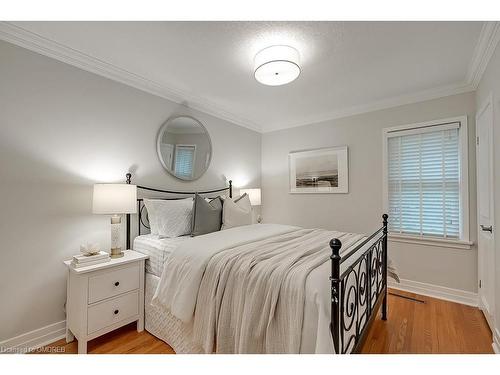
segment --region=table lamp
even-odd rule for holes
[[[259,188],[251,188],[247,189],[240,189],[240,194],[242,195],[245,193],[249,196],[250,202],[252,206],[260,206],[261,204],[261,189]],[[260,213],[257,218],[257,222],[260,223],[262,220]]]
[[[94,184],[93,193],[93,214],[104,214],[111,215],[111,250],[110,254],[111,258],[118,258],[124,255],[121,248],[121,214],[135,214],[137,211],[137,189],[136,185],[126,184]]]

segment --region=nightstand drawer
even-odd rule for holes
[[[90,334],[120,321],[134,316],[138,314],[138,304],[139,292],[136,291],[131,293],[102,302],[88,308],[88,330],[87,334]]]
[[[140,276],[139,264],[134,264],[133,266],[116,270],[99,275],[90,277],[89,279],[88,302],[89,304],[127,292],[139,288],[140,282],[139,278]]]

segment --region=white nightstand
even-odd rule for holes
[[[66,342],[72,342],[76,336],[78,342],[78,354],[86,353],[88,341],[137,320],[137,331],[142,332],[144,328],[144,301],[145,261],[149,256],[130,250],[126,250],[123,257],[112,259],[108,262],[76,269],[70,266],[71,260],[63,263],[68,267],[67,288],[67,298],[66,309],[67,313],[66,332]]]

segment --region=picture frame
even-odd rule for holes
[[[294,151],[289,153],[289,166],[290,188],[289,192],[293,194],[313,194],[336,193],[348,193],[348,146],[340,146],[310,150]]]

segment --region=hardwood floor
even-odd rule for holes
[[[88,354],[175,354],[172,348],[167,344],[144,330],[140,333],[136,331],[136,323],[132,323],[128,325],[97,338],[88,342],[87,347]],[[47,346],[49,348],[57,348],[52,351],[58,354],[77,354],[77,340],[67,344],[64,338]],[[37,352],[48,355],[51,351],[42,349]]]
[[[419,302],[389,294],[389,313],[387,322],[377,318],[374,323],[362,349],[362,353],[492,353],[492,336],[487,324],[480,310],[472,307],[400,291],[391,290],[390,293],[415,298],[423,302]],[[173,349],[162,341],[145,331],[140,333],[136,332],[134,323],[89,342],[87,351],[91,354],[116,354],[120,353],[143,354],[174,354]],[[57,347],[56,352],[69,353],[77,353],[77,341],[68,344],[62,339],[46,347]]]
[[[482,313],[478,308],[396,290],[390,290],[388,301],[388,321],[376,319],[363,346],[362,353],[412,353],[416,354],[433,353],[437,354],[464,353],[493,353],[492,346],[492,334]],[[394,294],[415,298],[423,302],[418,302],[393,295]]]

